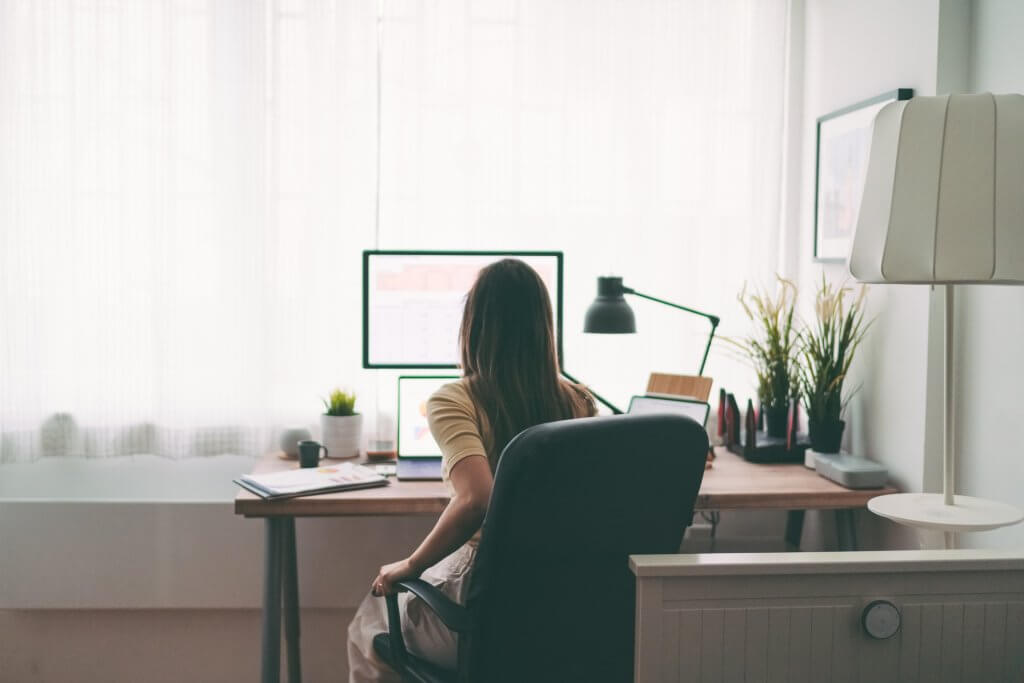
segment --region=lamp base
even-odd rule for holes
[[[879,496],[868,500],[867,508],[877,515],[907,526],[951,532],[985,531],[1015,524],[1024,520],[1024,512],[1014,506],[999,502],[959,495],[954,495],[954,505],[944,505],[944,495],[936,493],[904,493]]]

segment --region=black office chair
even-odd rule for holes
[[[703,477],[709,438],[701,426],[688,418],[674,415],[624,415],[553,422],[526,429],[511,441],[501,455],[465,607],[453,602],[432,585],[418,579],[400,582],[398,586],[419,596],[459,638],[458,671],[446,671],[407,652],[402,638],[397,596],[386,596],[390,630],[373,638],[376,652],[407,680],[428,683],[467,681],[475,683],[556,681],[567,682],[631,681],[633,677],[635,582],[627,563],[629,554],[677,553]]]

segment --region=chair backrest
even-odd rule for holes
[[[629,554],[677,553],[703,477],[708,441],[705,430],[695,422],[679,415],[625,415],[560,421],[529,428],[510,441],[500,459],[467,600],[478,627],[461,638],[459,654],[461,679],[476,683],[502,681],[632,681],[633,670],[635,582],[627,564]]]

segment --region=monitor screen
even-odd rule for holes
[[[431,395],[446,384],[458,380],[457,376],[403,376],[398,378],[398,428],[397,449],[399,457],[441,457],[441,452],[429,429],[426,410],[427,402]]]
[[[458,333],[466,296],[481,268],[504,258],[517,258],[531,266],[543,280],[551,297],[558,353],[561,359],[562,252],[523,252],[363,251],[363,367],[368,368],[453,368],[458,366]]]

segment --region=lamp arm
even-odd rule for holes
[[[623,287],[623,292],[659,303],[697,315],[705,318],[711,321],[712,327],[716,327],[720,322],[720,318],[716,316],[681,305],[664,300],[639,292],[628,287]]]
[[[582,386],[585,386],[592,396],[598,401],[610,409],[615,415],[623,414],[623,411],[591,389],[563,369],[560,369],[561,374],[571,381]]]
[[[628,287],[623,287],[623,292],[659,303],[674,308],[688,312],[705,318],[709,320],[711,325],[711,329],[699,369],[698,375],[703,375],[703,373],[710,347],[714,337],[716,329],[720,322],[720,317],[664,300],[639,292]]]

